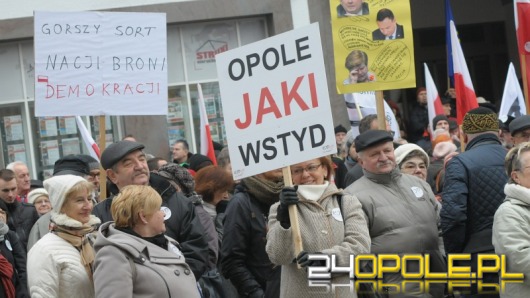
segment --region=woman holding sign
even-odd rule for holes
[[[272,206],[270,210],[266,250],[272,262],[282,266],[280,297],[310,297],[315,291],[321,293],[321,289],[308,287],[307,271],[298,269],[297,264],[304,268],[311,266],[325,266],[321,261],[308,261],[308,254],[317,253],[336,256],[336,266],[350,266],[349,255],[355,255],[369,253],[371,243],[367,226],[360,203],[356,197],[344,194],[329,179],[333,173],[333,167],[331,161],[328,157],[321,157],[291,166],[292,180],[296,187],[285,187],[280,195],[280,201]],[[305,250],[296,255],[294,251],[288,206],[296,204],[303,248]],[[331,284],[349,284],[349,274],[345,273],[340,275],[332,275]],[[329,293],[330,297],[352,297],[349,287],[339,287],[334,294]]]

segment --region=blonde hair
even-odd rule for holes
[[[117,227],[134,227],[140,220],[140,211],[143,211],[145,216],[150,216],[160,209],[162,202],[161,196],[150,186],[138,185],[128,185],[120,190],[120,192],[113,201],[111,205],[111,213]]]
[[[61,208],[64,206],[64,203],[73,196],[79,193],[81,193],[85,191],[89,193],[89,194],[93,191],[94,187],[92,183],[85,180],[81,181],[80,181],[74,185],[69,189],[65,195],[65,199],[66,199]]]
[[[530,142],[523,142],[509,150],[505,158],[505,170],[508,177],[508,183],[518,184],[512,179],[511,174],[512,172],[522,170],[522,166],[521,155],[525,152],[530,151]]]

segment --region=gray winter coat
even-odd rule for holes
[[[371,238],[371,254],[430,254],[430,272],[446,272],[445,262],[439,249],[439,241],[437,225],[438,219],[438,207],[430,186],[424,181],[414,176],[400,173],[399,169],[395,168],[390,174],[374,174],[364,170],[364,176],[345,189],[345,193],[354,195],[359,199],[366,217]],[[402,282],[401,273],[388,274],[383,277],[384,283],[398,284]],[[443,287],[431,286],[430,293],[435,297],[443,297]],[[408,284],[406,291],[411,292],[416,291],[417,284]],[[409,272],[417,272],[418,268],[409,267]],[[415,295],[407,295],[411,298]]]
[[[94,283],[96,291],[96,297],[133,297],[137,298],[144,297],[200,297],[198,291],[194,275],[181,252],[177,250],[178,242],[166,236],[169,241],[169,251],[142,239],[115,229],[113,222],[107,222],[100,226],[95,245],[96,255],[94,277]]]

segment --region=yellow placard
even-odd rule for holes
[[[416,85],[415,73],[413,40],[410,7],[410,0],[329,0],[330,2],[335,63],[337,92],[341,94],[365,91],[412,88]]]

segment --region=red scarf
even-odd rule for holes
[[[1,281],[5,291],[6,297],[11,298],[15,298],[15,288],[12,281],[13,273],[13,268],[11,264],[4,256],[0,254],[0,275]]]

